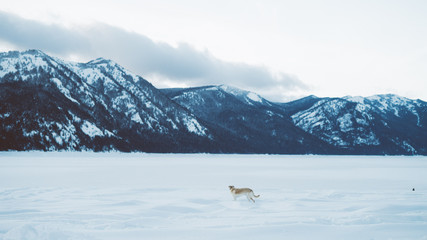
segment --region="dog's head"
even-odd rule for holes
[[[229,188],[231,191],[234,187],[235,186],[229,186]]]

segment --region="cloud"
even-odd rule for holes
[[[261,93],[270,94],[273,98],[290,92],[308,88],[296,77],[285,73],[273,74],[265,67],[224,61],[217,58],[207,51],[200,51],[188,44],[182,43],[175,47],[163,42],[156,42],[141,34],[130,32],[120,28],[101,23],[76,27],[65,27],[60,25],[48,24],[26,19],[15,15],[0,11],[0,40],[11,44],[21,49],[39,49],[46,52],[66,59],[70,56],[76,56],[86,59],[93,59],[101,56],[115,61],[134,72],[142,76],[160,76],[171,84],[197,86],[214,84],[226,84]]]
[[[80,34],[75,34],[68,29],[57,25],[48,25],[24,19],[17,16],[0,11],[0,39],[22,48],[30,48],[45,49],[51,52],[62,55],[75,51],[84,51],[88,49],[86,43],[87,41]]]

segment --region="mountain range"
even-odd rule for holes
[[[113,61],[101,58],[84,63],[67,62],[37,50],[29,50],[22,52],[15,51],[0,53],[0,150],[34,150],[55,151],[60,150],[83,151],[127,151],[185,153],[257,153],[280,154],[336,154],[427,155],[427,103],[421,100],[414,100],[390,94],[365,97],[321,98],[310,96],[295,101],[284,103],[271,102],[254,93],[224,85],[174,89],[157,89],[145,79],[132,73]]]

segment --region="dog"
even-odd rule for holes
[[[234,200],[236,200],[236,198],[242,195],[246,195],[248,201],[251,201],[255,203],[254,197],[257,198],[261,196],[259,195],[254,195],[254,193],[252,189],[248,188],[236,188],[233,186],[229,186],[230,191],[232,196],[233,196]]]

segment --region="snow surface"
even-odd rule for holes
[[[78,101],[73,98],[72,97],[69,90],[65,87],[63,85],[61,81],[57,78],[51,78],[51,81],[54,82],[62,94],[63,94],[69,99],[74,102],[78,104],[81,104]]]
[[[241,97],[246,100],[247,103],[252,105],[252,102],[250,101],[258,102],[262,103],[263,101],[261,97],[258,94],[251,92],[239,89],[239,88],[232,87],[227,85],[220,85],[219,88],[220,88],[224,91],[236,96]]]
[[[6,56],[10,53],[5,53],[0,56],[0,78],[4,77],[8,73],[14,73],[18,71],[30,71],[34,68],[47,68],[49,63],[43,58],[45,54],[39,51],[32,51],[30,50],[25,52],[19,53],[19,57],[12,57]]]
[[[206,129],[200,125],[198,121],[194,118],[183,118],[184,120],[184,125],[187,127],[188,131],[196,134],[200,136],[206,136]]]
[[[214,239],[423,239],[427,239],[427,157],[303,156],[168,154],[80,153],[4,152],[0,154],[0,240],[15,239]],[[250,187],[260,196],[254,204],[241,197],[234,202],[228,190],[228,184],[240,187]]]
[[[291,116],[292,119],[295,124],[306,132],[317,135],[324,140],[332,144],[340,146],[357,145],[380,145],[380,140],[373,131],[369,127],[373,118],[371,108],[368,104],[359,103],[363,101],[358,97],[345,97],[346,100],[338,99],[328,101],[327,99],[319,101],[310,108],[303,111],[298,112]],[[355,109],[357,113],[353,111],[349,112],[346,108],[346,101],[353,101],[357,102]],[[339,132],[334,128],[337,123],[339,127]],[[354,125],[355,121],[360,126]],[[349,135],[348,132],[356,132]],[[332,120],[336,117],[336,121]],[[344,136],[350,136],[350,138],[346,137]]]
[[[260,96],[252,92],[249,92],[247,95],[247,97],[253,101],[262,103],[262,100]]]
[[[90,137],[93,138],[96,136],[104,136],[104,134],[95,124],[85,120],[82,125],[81,128],[84,133]]]

